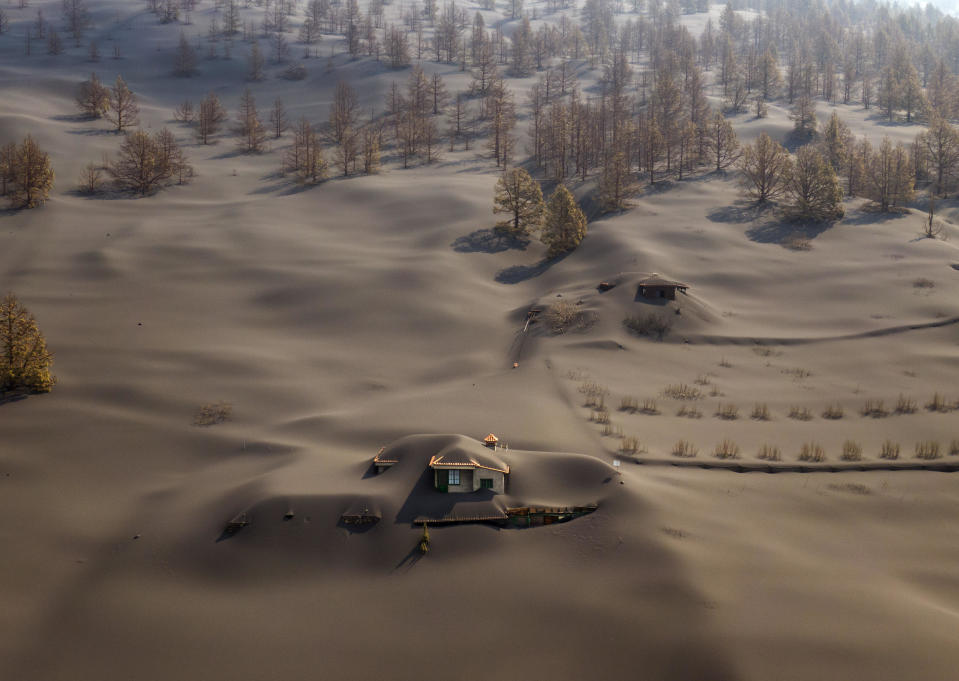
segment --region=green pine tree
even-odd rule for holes
[[[541,237],[542,241],[548,248],[548,257],[554,257],[562,253],[569,252],[576,248],[586,235],[587,227],[587,218],[577,204],[573,196],[565,186],[559,185],[550,197],[546,207],[545,219]]]
[[[16,298],[13,294],[9,294],[0,301],[0,393],[12,390],[24,389],[37,392],[48,392],[53,386],[56,379],[51,375],[52,353],[47,350],[45,340],[33,316]]]

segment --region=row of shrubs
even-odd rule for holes
[[[901,394],[895,407],[892,411],[886,409],[882,400],[867,400],[859,412],[862,417],[881,418],[894,414],[912,414],[918,411],[917,402]],[[621,398],[619,410],[623,412],[655,415],[662,414],[655,399],[646,399],[641,402],[635,396],[627,395]],[[931,412],[947,413],[959,407],[959,403],[949,401],[937,392],[926,405],[926,409]],[[736,420],[740,417],[739,406],[729,403],[719,403],[713,416],[725,420]],[[835,420],[842,419],[845,415],[844,407],[839,403],[827,405],[821,414],[822,419]],[[772,420],[772,415],[766,403],[755,403],[750,414],[750,419],[762,421]],[[813,420],[814,416],[808,407],[789,406],[788,418],[803,421]],[[703,411],[693,406],[683,404],[677,412],[677,416],[693,418],[700,418]],[[587,400],[587,406],[600,410],[606,410],[605,395],[601,395],[592,401]],[[678,399],[697,399],[673,396],[683,393],[675,392],[669,396]]]
[[[802,462],[823,462],[827,459],[823,446],[814,442],[802,443],[796,458]],[[922,441],[915,444],[915,458],[922,460],[934,460],[940,458],[944,450],[937,441]],[[739,459],[741,452],[739,445],[728,439],[724,439],[714,447],[712,455],[721,460]],[[863,449],[860,443],[847,439],[843,444],[839,460],[846,462],[856,462],[863,460]],[[671,451],[671,455],[681,458],[695,458],[699,453],[699,449],[689,441],[684,439],[676,442]],[[634,436],[621,436],[620,453],[634,455],[647,451]],[[759,449],[756,456],[760,460],[776,462],[782,460],[781,448],[764,443]],[[882,445],[878,454],[879,458],[886,460],[897,460],[900,456],[900,445],[892,440],[886,440]],[[951,441],[948,451],[949,456],[959,456],[959,438]],[[617,434],[617,429],[607,422],[604,434]]]

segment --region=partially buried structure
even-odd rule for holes
[[[685,295],[688,285],[683,283],[666,279],[656,274],[638,281],[637,297],[641,297],[649,299],[660,299],[675,300],[677,290]]]
[[[485,445],[465,438],[442,449],[431,458],[428,465],[434,474],[434,487],[441,492],[474,492],[480,490],[490,490],[495,493],[505,493],[506,481],[511,467],[494,454],[495,443]]]

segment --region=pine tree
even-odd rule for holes
[[[584,214],[577,204],[573,196],[565,186],[561,184],[555,189],[546,205],[541,239],[548,248],[547,255],[552,258],[562,253],[571,251],[577,247],[586,235],[587,227],[587,220]]]
[[[745,146],[738,166],[742,172],[742,182],[746,195],[760,203],[777,198],[784,192],[787,180],[791,173],[792,163],[788,152],[782,145],[772,140],[764,131],[754,144]]]
[[[288,128],[288,124],[285,107],[281,99],[277,98],[274,102],[270,112],[270,126],[275,138],[279,139]]]
[[[836,173],[845,165],[845,158],[851,142],[851,134],[847,125],[839,117],[837,113],[833,112],[822,134],[821,146],[823,154]]]
[[[819,222],[839,219],[843,216],[842,191],[834,169],[822,155],[812,147],[808,145],[800,148],[786,183],[786,195],[789,202],[788,211],[794,219],[815,221]]]
[[[118,75],[110,94],[109,107],[104,116],[115,126],[116,132],[121,133],[127,128],[138,124],[139,109],[136,96],[128,87],[122,77]]]
[[[46,346],[46,341],[32,314],[10,293],[0,300],[0,393],[15,390],[26,390],[36,392],[49,392],[57,380],[50,372],[53,356]]]
[[[54,173],[47,153],[41,150],[29,134],[21,144],[14,149],[9,170],[10,186],[7,191],[12,208],[32,208],[40,205],[46,200],[54,181]]]
[[[533,180],[525,169],[513,167],[506,170],[496,182],[493,213],[504,213],[510,215],[509,219],[496,223],[496,230],[518,238],[527,238],[531,231],[541,228],[544,210],[544,202],[540,185]]]

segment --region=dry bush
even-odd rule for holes
[[[784,246],[790,250],[799,251],[807,251],[811,250],[811,242],[809,238],[798,234],[790,237],[784,242]]]
[[[199,407],[194,415],[193,421],[193,425],[198,426],[212,426],[227,421],[232,420],[232,404],[225,402],[217,402],[203,405]]]
[[[78,183],[78,190],[82,193],[88,195],[95,195],[100,193],[104,190],[106,179],[106,173],[102,166],[93,163],[89,163],[82,169]]]
[[[636,455],[642,453],[646,453],[646,448],[640,444],[638,438],[631,436],[624,436],[621,440],[619,451],[625,455]]]
[[[838,420],[843,418],[844,414],[844,410],[841,404],[837,403],[828,405],[822,414],[822,418],[832,420]]]
[[[802,446],[798,457],[799,461],[808,462],[822,462],[826,460],[824,449],[818,444],[810,442],[812,443],[804,443]]]
[[[689,441],[683,440],[679,440],[673,447],[671,452],[673,456],[684,458],[692,458],[696,457],[698,453],[698,449],[692,445]]]
[[[638,399],[634,396],[628,395],[623,397],[622,396],[619,410],[622,411],[632,413],[636,413],[639,409]]]
[[[754,346],[752,349],[753,352],[762,357],[768,357],[773,356],[777,354],[774,349],[768,347],[762,346]]]
[[[717,444],[713,454],[720,459],[735,459],[739,458],[740,448],[736,443],[725,438],[721,443]]]
[[[683,384],[672,384],[666,386],[663,391],[663,395],[668,398],[679,400],[696,400],[702,398],[702,393],[700,389]]]
[[[672,329],[673,321],[671,317],[665,314],[657,313],[650,313],[633,317],[628,317],[623,320],[623,325],[631,332],[639,336],[652,337],[662,340]]]
[[[808,408],[794,405],[790,406],[788,416],[792,419],[803,421],[810,421],[813,417]]]
[[[613,424],[607,419],[607,421],[603,422],[603,427],[602,434],[605,436],[609,436],[622,437],[622,430],[620,427]]]
[[[726,357],[722,357],[720,363],[719,361],[719,366],[725,368],[731,368],[732,364],[728,361]]]
[[[798,380],[802,379],[807,378],[813,374],[808,369],[802,368],[790,368],[788,369],[783,369],[781,373],[789,375]]]
[[[610,419],[608,409],[604,407],[600,407],[593,410],[590,419],[595,422],[601,424],[610,424]]]
[[[901,394],[900,393],[895,409],[895,414],[914,414],[918,409],[916,401]]]
[[[952,456],[959,456],[959,439],[953,439],[950,444],[949,455]]]
[[[288,80],[296,81],[305,79],[307,74],[305,66],[298,63],[292,63],[282,72],[282,77]]]
[[[860,444],[850,440],[846,440],[843,445],[843,449],[840,458],[844,461],[862,461],[862,448]]]
[[[925,441],[915,444],[915,454],[916,458],[924,460],[931,460],[940,458],[940,446],[938,442],[934,441]]]
[[[712,397],[716,397],[724,395],[717,385],[712,385],[709,394]]]
[[[755,420],[766,421],[770,420],[770,414],[766,403],[756,403],[751,414],[751,418]]]
[[[702,417],[702,412],[696,407],[683,404],[677,412],[677,416],[682,417],[691,418],[695,418],[697,419]]]
[[[734,420],[738,419],[738,407],[732,404],[727,404],[719,403],[715,415],[717,417],[724,420]]]
[[[899,444],[887,439],[881,447],[879,457],[882,459],[891,460],[895,460],[899,458],[900,450]]]
[[[935,282],[927,278],[920,277],[913,281],[914,288],[923,289],[931,289],[935,287]]]
[[[645,399],[640,410],[642,414],[653,415],[657,415],[660,413],[657,407],[656,401],[651,399]]]
[[[594,407],[604,405],[605,401],[605,396],[609,394],[608,388],[593,381],[585,381],[579,387],[579,392],[585,396],[585,401],[583,406],[588,407]]]
[[[709,375],[705,374],[701,374],[696,378],[695,383],[703,386],[710,385],[711,381]]]
[[[860,412],[863,417],[882,418],[886,417],[890,413],[885,409],[883,400],[867,400],[864,404]]]
[[[937,392],[936,391],[930,401],[926,405],[926,409],[933,412],[945,413],[951,411],[954,407],[944,396]]]
[[[769,461],[781,461],[781,453],[778,447],[769,445],[764,443],[760,448],[757,455],[759,459]]]
[[[560,300],[547,307],[542,316],[543,322],[552,334],[563,334],[569,331],[585,329],[589,326],[590,316],[578,305],[566,300]]]

